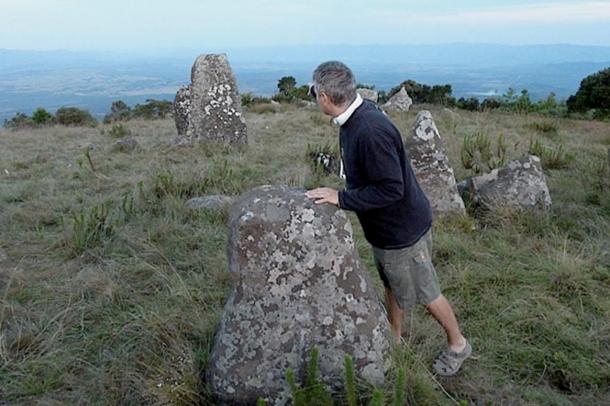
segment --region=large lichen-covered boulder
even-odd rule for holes
[[[372,89],[364,88],[359,88],[358,87],[357,92],[364,99],[368,99],[376,103],[378,102],[378,92]]]
[[[430,112],[425,110],[418,113],[410,135],[405,141],[405,145],[410,157],[413,168],[419,183],[429,200],[434,213],[439,215],[451,213],[465,214],[465,205],[457,189],[455,176],[447,156],[438,130]]]
[[[304,372],[310,351],[315,347],[319,350],[319,376],[325,383],[341,388],[344,358],[348,354],[353,358],[357,374],[370,384],[382,385],[389,365],[390,347],[390,333],[388,321],[369,276],[360,261],[355,248],[351,225],[344,212],[329,205],[316,205],[306,197],[304,190],[278,186],[263,186],[246,193],[232,207],[229,220],[230,234],[228,246],[229,268],[234,277],[235,286],[226,304],[210,357],[207,377],[218,402],[226,404],[255,404],[258,397],[269,400],[269,404],[285,404],[290,395],[285,375],[289,367],[300,377]]]
[[[550,208],[552,201],[540,160],[537,156],[531,155],[512,161],[500,169],[494,169],[490,173],[468,179],[462,183],[464,193],[474,202],[491,208],[496,207],[508,207],[522,209],[540,208],[545,209]]]
[[[191,70],[191,85],[181,88],[177,93],[174,105],[175,119],[179,137],[178,142],[182,143],[196,141],[205,141],[218,142],[226,144],[247,144],[247,127],[242,113],[241,100],[235,78],[225,54],[205,54],[198,57]]]
[[[391,97],[382,107],[384,110],[404,112],[408,112],[413,103],[412,99],[409,96],[404,86],[402,86],[400,90]]]

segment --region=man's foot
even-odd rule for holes
[[[470,343],[466,341],[464,349],[460,352],[456,352],[449,349],[442,351],[433,364],[433,368],[436,373],[441,376],[453,376],[459,371],[464,361],[471,356],[472,350]]]

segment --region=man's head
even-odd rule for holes
[[[321,64],[316,68],[313,74],[314,88],[317,101],[324,113],[335,116],[339,114],[347,108],[353,101],[356,97],[356,80],[351,70],[344,63],[337,61],[329,61]]]

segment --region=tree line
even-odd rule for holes
[[[474,97],[456,99],[453,95],[453,90],[451,84],[433,85],[422,84],[412,80],[407,80],[394,87],[388,93],[382,90],[378,92],[378,103],[383,104],[404,86],[414,103],[432,104],[472,111],[486,111],[495,110],[522,114],[535,113],[560,117],[569,117],[591,119],[610,120],[610,68],[606,68],[583,79],[576,93],[565,100],[558,100],[555,94],[551,92],[545,99],[533,101],[527,89],[517,92],[511,88],[502,95],[488,97],[482,100]],[[4,121],[4,126],[11,129],[32,128],[57,124],[68,126],[95,126],[99,123],[87,110],[74,107],[60,107],[54,115],[43,108],[38,108],[31,116],[18,112],[13,118]],[[172,101],[148,99],[144,104],[136,104],[133,108],[120,100],[113,102],[109,112],[102,121],[108,123],[133,119],[162,119],[172,115],[173,105]],[[291,76],[284,76],[277,82],[277,92],[269,98],[258,96],[248,92],[241,95],[242,105],[247,106],[265,103],[292,103],[312,100],[308,93],[308,85],[298,86],[295,78]],[[375,89],[372,85],[360,84],[357,87]]]

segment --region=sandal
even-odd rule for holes
[[[449,350],[442,351],[441,353],[435,361],[433,365],[433,368],[437,375],[448,377],[457,374],[463,362],[471,356],[472,350],[471,344],[467,341],[466,342],[465,348],[459,353]]]

